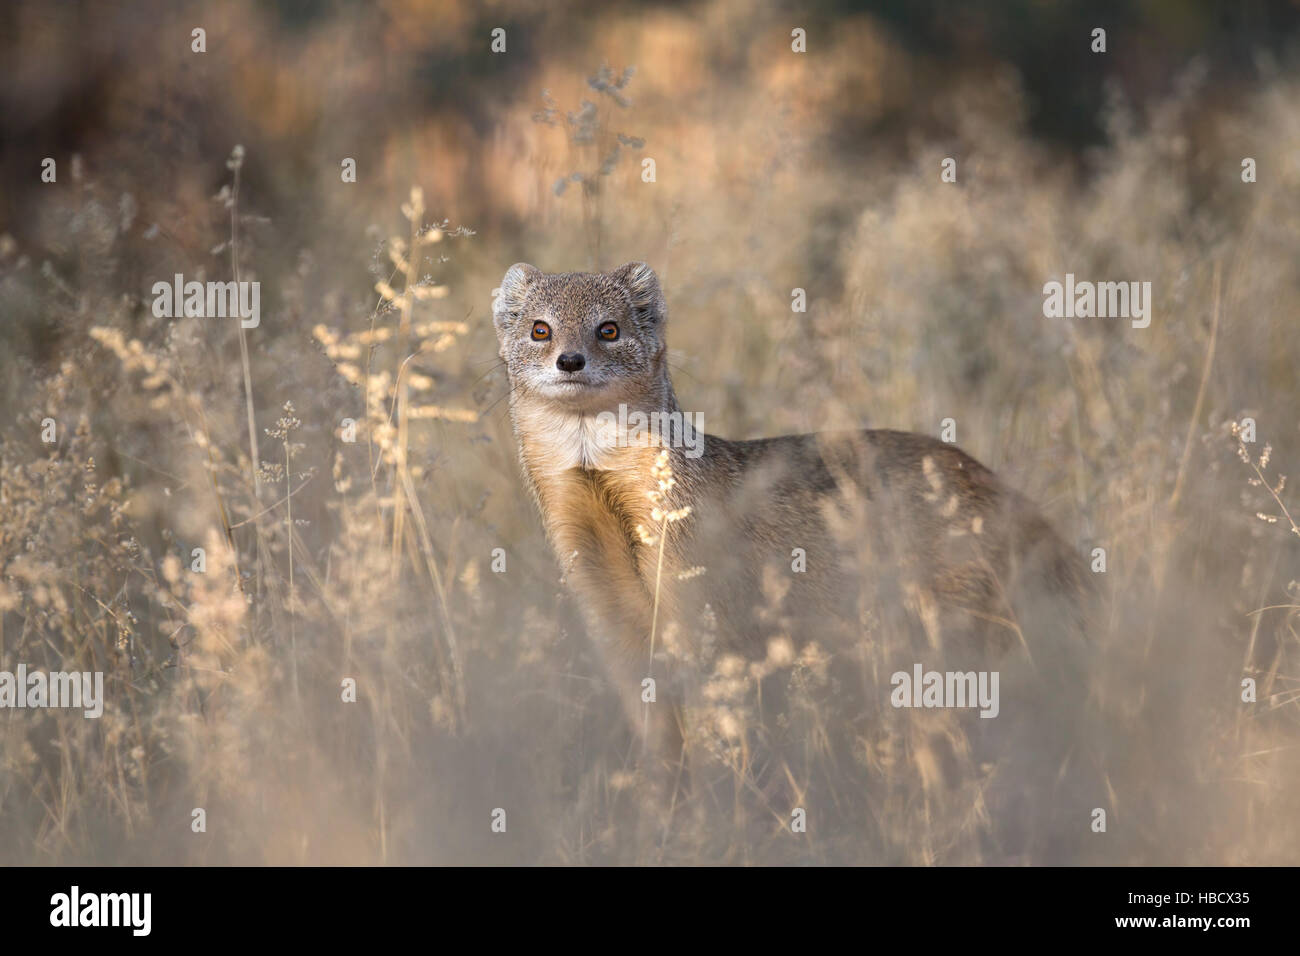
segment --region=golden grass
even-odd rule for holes
[[[31,240],[0,240],[8,405],[0,431],[0,664],[103,669],[110,701],[102,720],[0,711],[0,863],[948,863],[1019,862],[1288,863],[1300,852],[1299,528],[1283,475],[1297,467],[1300,345],[1292,316],[1300,275],[1300,114],[1295,82],[1279,74],[1226,113],[1193,84],[1139,115],[1118,104],[1109,142],[1079,171],[1026,132],[1024,98],[1014,85],[953,78],[951,141],[896,151],[830,147],[838,123],[908,95],[880,65],[908,57],[892,47],[867,64],[834,38],[823,73],[753,55],[734,84],[713,84],[707,49],[668,41],[699,31],[671,10],[643,33],[622,20],[601,30],[602,54],[671,48],[674,71],[639,62],[627,110],[602,93],[595,146],[533,120],[540,98],[523,92],[480,130],[456,115],[410,116],[375,150],[372,179],[348,193],[333,169],[300,179],[252,138],[218,207],[204,200],[222,159],[188,156],[166,191],[136,153],[89,156],[84,173],[41,196]],[[1079,683],[1088,722],[1064,727],[1044,708],[1042,733],[1074,746],[1061,802],[1084,813],[1066,844],[1001,845],[988,837],[1008,791],[1057,786],[1058,766],[991,762],[952,714],[905,715],[884,706],[895,645],[886,623],[863,612],[858,652],[774,642],[754,661],[718,653],[702,671],[688,731],[702,760],[668,808],[644,807],[632,769],[634,746],[519,480],[489,316],[490,290],[520,257],[551,271],[647,259],[664,279],[677,395],[718,434],[734,438],[867,425],[932,431],[952,415],[961,445],[1034,497],[1084,554],[1105,547],[1104,622]],[[258,30],[231,39],[257,76],[225,75],[260,139],[281,145],[311,127],[284,96],[261,112],[252,89],[300,89],[308,108],[337,121],[317,82],[346,25],[333,23],[288,61],[256,56]],[[142,278],[203,271],[212,278],[257,276],[268,288],[261,328],[151,316]],[[1157,315],[1150,330],[1042,318],[1042,282],[1065,273],[1154,282]],[[578,110],[585,77],[555,57],[522,84]],[[645,139],[588,188],[553,192],[558,175],[597,171],[617,133]],[[1236,176],[1245,140],[1268,174],[1247,186]],[[268,224],[252,213],[273,193],[301,203]],[[1242,446],[1232,427],[1250,415],[1272,445]],[[283,419],[276,452],[262,461],[256,430]],[[357,148],[324,121],[322,155]],[[844,34],[889,47],[868,22],[853,20]],[[960,184],[940,184],[939,159],[956,154]],[[1109,833],[1088,832],[1087,810],[1108,808]],[[711,15],[734,26],[747,11],[720,1]],[[477,237],[438,217],[474,211]],[[658,183],[639,181],[640,155],[658,159]],[[789,833],[792,807],[808,809],[809,833]],[[790,313],[793,287],[808,290],[809,313]],[[38,441],[43,418],[59,422],[58,444]],[[494,807],[509,811],[507,835],[489,831]],[[125,191],[141,197],[135,222],[121,212]],[[207,809],[208,832],[190,831],[192,808]],[[1257,681],[1258,702],[1242,702],[1242,679]],[[340,700],[343,680],[357,681],[357,703]],[[206,550],[206,572],[190,571],[195,547]],[[349,86],[348,110],[369,102]]]

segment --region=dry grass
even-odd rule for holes
[[[303,221],[258,216],[259,198],[292,174],[251,144],[222,193],[222,157],[187,157],[173,198],[152,196],[149,169],[108,149],[60,172],[25,236],[0,246],[7,410],[0,428],[0,664],[104,670],[109,704],[98,722],[55,713],[0,711],[0,862],[298,863],[947,862],[1290,863],[1300,849],[1300,544],[1283,474],[1300,462],[1300,348],[1291,311],[1300,289],[1300,101],[1294,81],[1275,75],[1230,110],[1214,109],[1195,74],[1149,112],[1112,107],[1109,144],[1078,170],[1026,133],[1016,83],[954,80],[950,142],[847,156],[823,147],[851,93],[870,110],[898,95],[881,63],[902,59],[862,19],[848,22],[823,71],[756,59],[705,108],[683,109],[708,86],[707,53],[682,44],[684,16],[661,10],[640,30],[610,24],[589,41],[616,62],[671,48],[672,70],[640,59],[624,105],[602,91],[590,138],[538,121],[534,92],[499,105],[490,137],[456,152],[441,125],[410,121],[369,162],[378,174],[355,193],[340,192],[335,165],[299,188]],[[666,809],[641,806],[632,735],[588,645],[518,476],[488,311],[502,271],[521,257],[551,271],[649,260],[665,282],[678,395],[715,433],[735,437],[869,425],[932,431],[953,416],[961,445],[1035,498],[1084,553],[1105,547],[1104,623],[1079,682],[1079,723],[1042,720],[1078,757],[1078,834],[1019,847],[992,839],[1000,792],[1054,782],[1056,766],[988,760],[962,719],[888,709],[889,634],[865,620],[858,655],[774,641],[759,661],[718,655],[699,682],[691,726],[700,762]],[[1156,292],[1153,325],[1043,319],[1041,284],[1068,271],[1083,278],[1150,279]],[[148,285],[176,273],[263,281],[263,325],[151,316]],[[559,57],[526,78],[578,112],[585,78]],[[1249,415],[1261,432],[1242,472],[1232,426]],[[309,44],[265,83],[286,84],[320,52]],[[1249,187],[1238,179],[1243,141],[1265,172]],[[619,133],[645,140],[601,172]],[[959,156],[959,184],[939,183],[939,159]],[[738,24],[749,8],[719,2],[714,22]],[[1106,807],[1110,832],[1091,834],[1087,809]],[[658,183],[639,181],[641,153],[657,158]],[[792,806],[809,809],[808,833],[789,833]],[[556,195],[555,180],[578,169],[591,178]],[[440,218],[470,208],[478,235]],[[808,289],[809,313],[790,313],[791,288]],[[44,417],[59,423],[56,445],[38,440]],[[780,38],[778,21],[759,16],[753,32]],[[190,831],[192,808],[207,809],[207,833]],[[496,807],[508,811],[507,834],[489,829]],[[1258,682],[1258,703],[1241,702],[1246,677]],[[321,154],[353,155],[350,140]]]

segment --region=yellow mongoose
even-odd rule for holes
[[[1027,645],[1079,617],[1085,582],[1080,562],[1027,500],[1001,484],[988,469],[951,444],[917,434],[879,430],[732,441],[701,433],[679,407],[668,373],[665,331],[667,308],[658,277],[646,264],[633,262],[605,274],[546,274],[522,262],[507,270],[494,303],[494,323],[510,383],[510,407],[523,470],[550,538],[630,714],[636,715],[650,663],[652,628],[660,646],[689,661],[713,647],[760,658],[772,637],[828,640],[832,632],[860,641],[868,629],[906,629],[917,636],[912,646],[947,649],[948,658],[966,661],[1018,642]],[[653,466],[663,446],[675,480],[655,511]],[[654,746],[673,735],[664,718],[650,730]],[[657,538],[670,511],[682,519],[667,525],[662,566]],[[1035,634],[1025,625],[1036,605],[1047,610],[1035,617]]]

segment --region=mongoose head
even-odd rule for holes
[[[529,264],[517,263],[506,272],[493,306],[494,324],[515,400],[540,401],[574,411],[600,411],[622,402],[642,402],[667,390],[665,330],[666,305],[656,273],[642,262],[630,262],[608,273],[544,273]]]

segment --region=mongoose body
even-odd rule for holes
[[[607,274],[545,274],[523,263],[507,271],[494,305],[494,321],[510,381],[511,414],[524,473],[552,544],[623,698],[634,714],[651,661],[651,641],[678,661],[702,663],[721,650],[761,658],[772,639],[848,643],[907,632],[913,644],[939,650],[955,663],[983,660],[1010,646],[1048,639],[1040,632],[1073,625],[1085,585],[1078,559],[1028,501],[1002,484],[990,470],[951,444],[909,432],[870,430],[733,441],[695,432],[678,404],[668,373],[665,333],[667,309],[658,278],[647,265],[632,262]],[[629,435],[622,423],[637,417],[684,423],[678,435]],[[656,460],[665,447],[672,479],[657,500]]]

